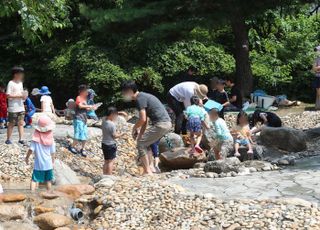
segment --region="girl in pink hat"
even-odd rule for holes
[[[48,116],[44,115],[39,118],[37,126],[35,127],[35,131],[33,135],[31,144],[25,160],[27,165],[29,162],[29,158],[32,153],[34,154],[34,168],[32,176],[31,187],[32,192],[37,188],[38,184],[46,182],[47,190],[51,190],[52,183],[51,182],[53,179],[53,168],[54,154],[56,150],[53,135],[54,123]]]

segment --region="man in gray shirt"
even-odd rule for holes
[[[125,101],[136,101],[136,105],[139,112],[139,120],[134,126],[132,132],[133,139],[137,139],[137,146],[140,158],[142,162],[144,170],[144,174],[152,174],[150,167],[150,159],[148,155],[148,147],[157,141],[170,131],[171,127],[172,127],[171,120],[164,106],[159,99],[152,95],[144,92],[139,92],[135,82],[131,81],[127,81],[122,86],[122,94]],[[148,118],[150,118],[151,124],[147,130]]]

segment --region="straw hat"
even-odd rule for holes
[[[201,85],[196,85],[194,91],[195,89],[195,93],[200,99],[204,100],[203,99],[207,97],[208,89],[209,88],[205,85],[203,84],[199,84]]]

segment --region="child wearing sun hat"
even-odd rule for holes
[[[47,191],[51,190],[52,183],[51,182],[53,179],[53,168],[54,154],[56,150],[55,145],[53,134],[53,130],[55,126],[54,122],[46,115],[42,115],[39,119],[33,135],[31,143],[25,160],[27,165],[29,162],[29,158],[32,153],[34,154],[34,167],[31,184],[30,186],[32,191],[36,189],[38,184],[46,182]]]
[[[42,86],[40,90],[39,89],[39,94],[42,95],[40,99],[41,103],[41,111],[45,113],[51,113],[55,114],[55,108],[53,102],[53,101],[50,95],[52,93],[48,90],[50,89],[46,86]]]

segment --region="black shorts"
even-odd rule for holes
[[[109,145],[102,144],[102,148],[104,156],[104,159],[107,160],[112,160],[116,158],[117,147],[116,144],[110,145]]]
[[[312,84],[313,88],[317,89],[320,88],[320,77],[316,77],[313,82],[313,86]]]

